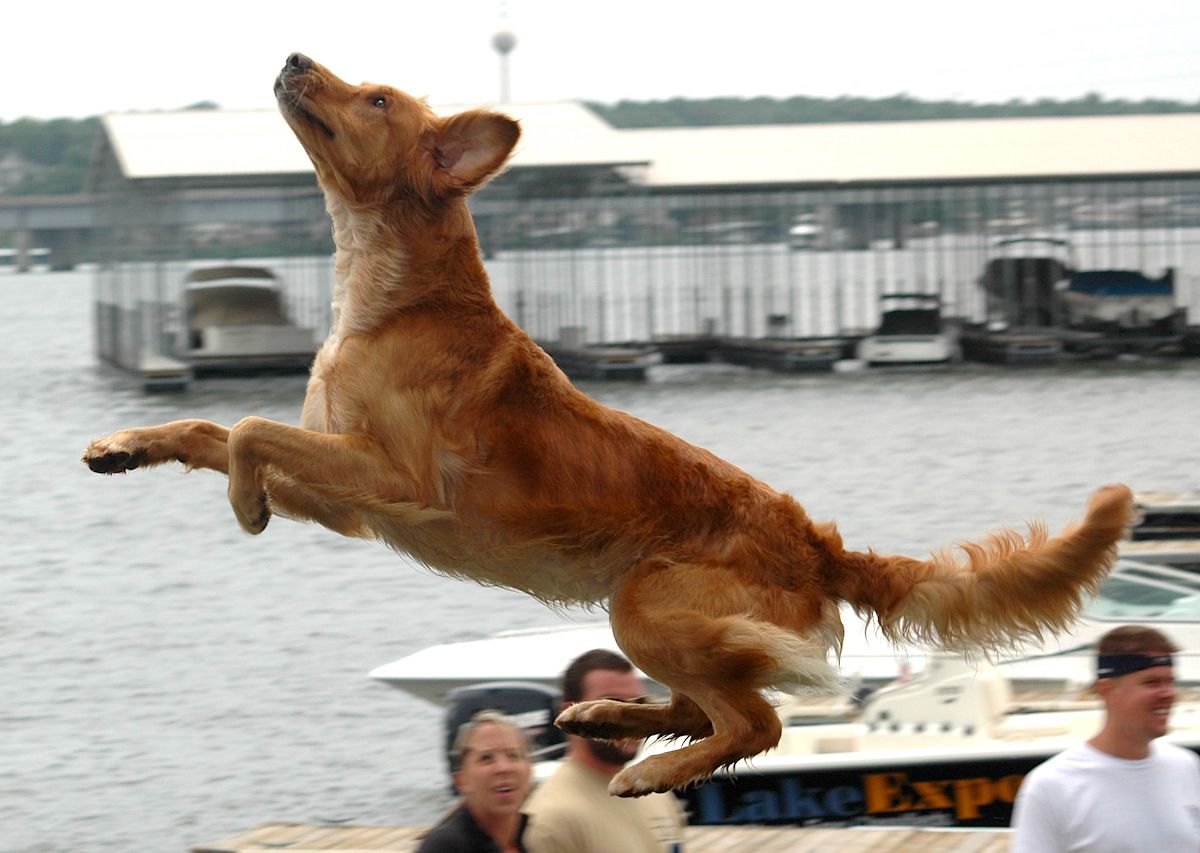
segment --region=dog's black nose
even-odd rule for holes
[[[304,71],[310,69],[314,64],[312,60],[303,54],[298,52],[294,52],[288,56],[284,66],[285,70],[294,71]]]

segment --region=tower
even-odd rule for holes
[[[517,42],[516,37],[513,33],[502,25],[500,29],[492,36],[492,45],[500,57],[500,102],[504,103],[510,100],[508,56],[515,47]]]

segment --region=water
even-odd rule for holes
[[[118,428],[198,415],[228,424],[251,413],[296,423],[303,392],[302,377],[202,382],[184,396],[144,396],[128,378],[98,366],[92,354],[88,275],[0,275],[0,432],[10,440],[0,486],[0,809],[5,816],[0,851],[176,851],[269,821],[331,819],[391,823],[428,823],[447,804],[436,709],[365,678],[370,668],[439,641],[476,638],[501,629],[554,624],[561,618],[524,596],[433,576],[377,545],[339,538],[323,529],[276,518],[261,537],[244,536],[235,523],[219,475],[166,468],[107,478],[91,474],[78,460],[88,440]],[[718,367],[660,369],[646,385],[586,385],[587,392],[700,443],[802,500],[816,519],[837,519],[849,546],[912,553],[1040,516],[1057,526],[1076,516],[1093,487],[1116,479],[1144,489],[1197,488],[1200,361],[1021,370],[970,366],[948,370],[783,376]]]

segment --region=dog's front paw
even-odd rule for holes
[[[122,437],[122,432],[108,437],[92,441],[82,456],[82,460],[93,472],[105,474],[121,473],[141,467],[147,461],[147,450],[143,447],[136,447]]]

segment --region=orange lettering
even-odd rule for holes
[[[984,778],[959,780],[955,782],[955,794],[956,814],[959,819],[973,819],[979,817],[979,807],[993,802],[995,797],[993,785],[990,779]]]
[[[995,791],[1000,800],[1006,802],[1015,802],[1017,792],[1023,780],[1024,776],[1014,775],[999,779],[995,784]]]
[[[922,798],[918,808],[931,809],[949,809],[954,807],[954,803],[945,791],[948,781],[919,781],[912,783],[915,791]]]
[[[906,781],[906,774],[895,773],[891,774],[869,774],[864,777],[864,788],[866,796],[866,813],[907,811],[913,808],[913,803],[903,797],[903,786]]]

